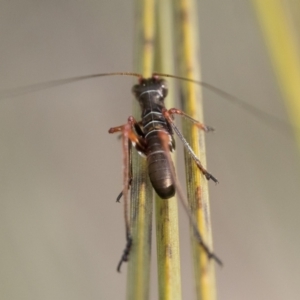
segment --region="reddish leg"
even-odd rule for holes
[[[139,126],[135,119],[130,116],[127,123],[123,125],[115,127],[109,129],[109,133],[121,132],[122,136],[123,163],[123,188],[122,193],[118,196],[123,195],[124,201],[124,213],[126,236],[126,245],[121,258],[119,262],[117,267],[117,271],[120,272],[121,267],[122,263],[128,261],[132,245],[132,239],[130,229],[130,224],[128,210],[128,190],[131,183],[131,164],[130,145],[133,144],[138,150],[142,152],[145,148],[145,144],[143,138],[137,136],[133,130],[135,126]]]
[[[207,126],[200,122],[194,119],[181,110],[180,110],[176,108],[172,108],[168,110],[168,112],[170,115],[174,115],[175,114],[183,116],[188,119],[192,122],[200,129],[206,132],[214,131],[214,128]]]
[[[137,148],[138,151],[143,152],[145,151],[145,143],[143,138],[137,135],[136,134],[133,130],[135,127],[140,128],[140,127],[139,123],[135,120],[133,116],[129,116],[131,117],[128,117],[128,121],[126,124],[119,126],[110,128],[108,132],[111,134],[112,133],[121,132],[123,136],[126,132],[126,134],[128,138],[131,142],[133,146]]]

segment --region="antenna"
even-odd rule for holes
[[[260,109],[255,106],[250,104],[239,98],[228,93],[223,90],[216,87],[208,83],[184,77],[173,75],[161,73],[154,73],[153,76],[158,76],[172,78],[181,80],[197,84],[204,87],[209,90],[225,99],[232,104],[241,108],[260,120],[261,121],[273,127],[274,125],[278,129],[286,131],[290,128],[289,124],[283,120]]]
[[[71,83],[85,80],[99,77],[110,76],[114,76],[118,75],[125,76],[134,76],[140,78],[142,77],[142,75],[138,73],[130,72],[113,72],[111,73],[102,73],[83,76],[71,77],[71,78],[55,80],[51,81],[43,82],[26,86],[12,89],[4,90],[0,91],[0,99],[4,99],[12,97],[15,97],[42,90],[62,85]]]
[[[246,111],[263,122],[271,126],[286,132],[291,127],[288,123],[283,120],[260,109],[248,103],[243,100],[228,93],[223,90],[216,87],[208,83],[184,77],[173,75],[153,72],[153,77],[157,76],[162,77],[171,78],[193,83],[202,86],[220,96],[225,99],[229,102],[236,106],[238,106]],[[13,89],[4,90],[0,91],[0,100],[13,97],[16,97],[30,93],[58,86],[71,83],[85,80],[95,78],[109,76],[132,76],[137,77],[140,79],[144,77],[141,74],[133,72],[113,72],[109,73],[102,73],[68,78],[39,83]]]

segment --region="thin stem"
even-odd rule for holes
[[[300,134],[299,130],[300,126],[300,66],[299,45],[297,45],[296,27],[293,28],[291,18],[284,1],[276,0],[264,0],[266,1],[253,0],[253,4],[256,11],[257,15],[272,63],[278,80],[279,85],[282,91],[291,122],[294,127],[299,149],[300,149]],[[299,8],[299,4],[293,6],[299,10],[293,13],[298,17],[300,13]]]
[[[159,289],[159,299],[170,300],[181,300],[181,287],[180,264],[178,217],[178,205],[175,197],[168,199],[161,199],[156,195],[155,207],[156,209],[156,230],[157,252],[158,285]],[[156,71],[165,72],[170,74],[174,74],[173,35],[173,19],[172,13],[174,2],[170,0],[165,0],[160,2],[157,11],[157,32]],[[174,107],[175,103],[174,96],[174,81],[168,83],[169,89],[168,96],[165,101],[166,107]],[[172,157],[174,161],[174,155]]]
[[[176,23],[178,59],[180,63],[179,68],[180,76],[191,78],[201,79],[200,74],[200,63],[198,59],[199,54],[198,49],[198,36],[196,18],[197,7],[195,1],[191,0],[176,0],[177,5],[175,13]],[[191,211],[197,223],[197,227],[202,236],[204,242],[212,252],[212,241],[210,215],[207,181],[195,164],[190,155],[185,150],[185,159],[188,199]],[[214,264],[209,258],[203,248],[199,246],[198,242],[194,235],[194,230],[191,226],[191,238],[197,299],[208,300],[216,299]],[[182,92],[181,91],[183,109],[187,114],[203,123],[203,114],[200,87],[194,84],[188,83],[181,84]],[[204,134],[194,125],[187,122],[183,122],[183,132],[186,139],[203,165],[206,166]]]
[[[149,181],[145,160],[139,156],[134,149],[132,152],[132,170],[131,203],[131,213],[130,222],[132,238],[132,249],[129,257],[127,287],[127,299],[132,300],[149,299],[150,269],[151,241],[153,198],[152,193],[152,187]],[[136,22],[135,27],[136,31],[135,54],[135,70],[145,76],[149,76],[153,71],[154,49],[153,50],[154,32],[154,16],[155,0],[144,0],[142,1],[136,0],[135,4],[136,6]],[[140,110],[135,100],[133,108],[135,118],[140,118]]]

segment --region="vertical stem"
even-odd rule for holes
[[[128,265],[127,290],[127,300],[134,300],[149,299],[150,272],[151,239],[152,219],[152,209],[153,203],[152,187],[149,181],[146,165],[146,161],[138,155],[135,149],[132,153],[132,175],[133,177],[131,189],[131,231],[133,242]],[[135,51],[135,70],[145,76],[149,76],[153,72],[154,50],[154,34],[155,30],[154,21],[154,16],[155,0],[144,0],[142,1],[136,0],[136,21],[135,28],[136,32]],[[140,118],[140,110],[135,100],[133,108],[135,117]]]
[[[198,43],[198,25],[196,21],[197,6],[194,0],[176,0],[176,6],[175,16],[177,25],[176,32],[178,33],[176,47],[178,50],[178,57],[180,68],[180,75],[186,77],[200,80],[200,63],[198,59],[199,54]],[[204,242],[212,249],[212,239],[209,202],[207,181],[195,165],[188,153],[185,154],[187,185],[187,189],[189,204],[196,221]],[[193,229],[191,227],[191,238],[197,299],[208,300],[216,299],[214,262],[209,260],[206,254],[200,246],[195,238]],[[184,111],[192,117],[203,122],[202,98],[200,88],[194,84],[182,84],[182,103]],[[187,140],[204,166],[206,166],[204,134],[191,124],[183,122],[183,130]]]
[[[281,0],[264,0],[266,1],[253,0],[253,4],[257,14],[258,19],[260,23],[262,31],[277,78],[283,94],[293,127],[294,125],[299,150],[300,148],[300,136],[299,132],[300,124],[300,62],[299,48],[297,48],[297,38],[293,29],[290,23],[291,20],[288,15],[287,8]],[[299,16],[300,11],[292,13]],[[300,7],[299,4],[294,8]]]
[[[178,212],[176,197],[162,200],[156,196],[155,206],[156,208],[156,229],[157,251],[158,280],[159,292],[159,299],[170,300],[181,300],[181,294],[180,260],[179,245]],[[158,24],[157,33],[157,46],[156,71],[164,73],[174,74],[173,35],[172,9],[173,2],[170,0],[164,0],[159,3],[159,8],[157,11],[157,20]],[[174,107],[174,90],[173,81],[169,82],[169,89],[168,96],[165,101],[166,107]]]

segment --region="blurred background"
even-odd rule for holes
[[[125,299],[126,264],[121,274],[116,273],[116,266],[124,247],[123,206],[114,202],[122,187],[122,165],[121,146],[116,136],[107,134],[110,127],[123,124],[131,113],[132,96],[130,90],[136,79],[124,77],[107,77],[57,87],[17,97],[0,100],[0,239],[1,243],[0,264],[0,294],[2,299],[73,299]],[[215,251],[225,264],[223,268],[216,267],[219,300],[244,299],[299,299],[300,242],[299,159],[291,128],[282,131],[269,126],[210,92],[204,91],[205,113],[206,123],[216,128],[216,132],[207,136],[208,169],[221,181],[219,185],[210,184],[210,188]],[[134,9],[132,1],[72,1],[2,0],[0,14],[1,41],[0,50],[0,90],[53,80],[102,72],[133,71],[133,39]],[[199,13],[202,72],[203,80],[228,92],[282,119],[287,120],[283,102],[269,60],[251,2],[234,0],[199,1]],[[188,219],[181,211],[180,217],[183,299],[193,299],[193,282],[189,243]],[[155,259],[153,255],[151,299],[157,299],[157,282]]]

